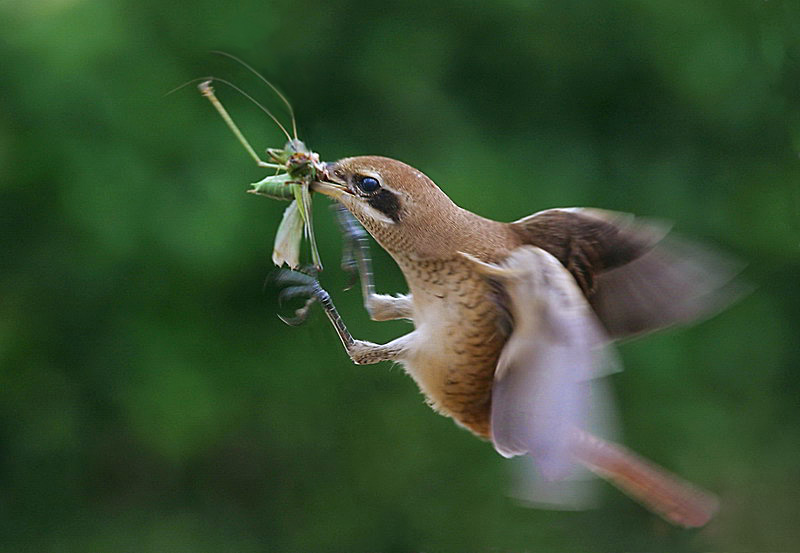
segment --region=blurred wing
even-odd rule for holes
[[[599,274],[596,280],[596,289],[589,299],[591,304],[610,336],[617,338],[628,337],[677,324],[683,324],[714,315],[746,291],[741,282],[731,282],[741,268],[739,264],[710,249],[669,236],[652,249],[628,264]]]
[[[491,421],[492,440],[497,451],[507,457],[529,453],[535,459],[542,474],[549,479],[561,479],[571,471],[570,437],[576,428],[586,428],[591,395],[590,382],[609,361],[605,345],[608,341],[590,307],[571,275],[552,255],[540,249],[526,246],[515,250],[501,265],[507,276],[504,283],[513,320],[513,329],[499,360],[493,385]]]
[[[604,401],[604,387],[596,379],[612,362],[607,345],[608,339],[572,274],[552,255],[538,248],[524,246],[514,251],[501,265],[490,265],[471,258],[486,276],[502,284],[513,321],[513,328],[498,362],[493,385],[491,419],[492,440],[497,451],[506,457],[528,454],[535,460],[540,478],[518,470],[522,480],[511,494],[528,502],[564,508],[584,507],[588,498],[585,476],[573,461],[579,462],[672,523],[690,527],[703,526],[718,508],[716,498],[621,446],[598,437],[595,433],[608,435],[613,416],[609,401]]]
[[[611,338],[621,338],[691,321],[712,314],[723,307],[742,291],[729,284],[740,268],[738,264],[707,248],[670,238],[665,239],[668,228],[662,223],[636,219],[630,215],[596,209],[548,209],[510,224],[524,241],[546,250],[553,255],[569,270],[590,302]]]
[[[508,494],[528,506],[564,510],[576,510],[596,507],[599,502],[599,480],[595,471],[588,468],[582,462],[573,464],[560,480],[546,479],[527,455],[511,459],[509,465],[512,476]],[[608,379],[596,378],[583,383],[588,389],[587,407],[589,431],[594,435],[610,440],[616,439],[618,424],[611,388]]]

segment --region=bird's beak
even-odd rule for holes
[[[346,184],[339,182],[333,173],[334,163],[325,163],[325,168],[322,172],[320,180],[315,181],[310,184],[313,191],[321,193],[337,200],[341,199],[344,194],[353,195]]]
[[[324,181],[315,181],[311,183],[311,189],[314,191],[338,200],[345,194],[352,195],[352,194],[346,186],[336,183]]]

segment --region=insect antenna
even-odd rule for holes
[[[191,84],[198,82],[212,80],[215,78],[208,76],[210,77],[200,77],[189,80],[165,93],[164,97],[168,96],[182,89]]]
[[[255,75],[273,90],[283,102],[286,106],[289,112],[292,122],[292,129],[295,141],[298,139],[295,114],[292,105],[280,90],[260,73],[250,65],[239,58],[227,52],[214,50],[212,53],[230,58],[244,67]]]
[[[211,85],[212,82],[217,81],[227,85],[233,88],[250,100],[271,117],[291,142],[287,131],[273,115],[264,107],[242,90],[231,83],[227,81],[213,77],[209,77],[201,81],[197,89],[208,99],[227,125],[254,161],[261,167],[268,167],[282,170],[283,166],[263,161],[259,157],[246,138],[241,132],[222,104],[217,98]],[[185,83],[183,86],[190,83]]]
[[[209,80],[220,82],[230,87],[238,92],[253,103],[273,120],[288,139],[291,140],[292,138],[288,131],[272,112],[250,95],[239,87],[228,81],[217,77],[211,77]]]
[[[204,77],[200,77],[189,80],[167,92],[163,96],[168,96],[193,83],[207,81],[214,81],[222,83],[230,87],[241,94],[255,105],[272,119],[287,138],[289,140],[293,139],[284,126],[271,111],[239,87],[228,81],[219,77],[208,76]],[[296,138],[296,127],[294,127],[294,118],[293,120],[293,128]]]

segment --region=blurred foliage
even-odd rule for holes
[[[0,1],[0,414],[0,549],[10,551],[587,551],[798,550],[797,504],[800,499],[800,278],[800,5],[794,0],[626,0],[379,3],[365,0],[188,2],[58,0]],[[620,346],[627,371],[613,377],[628,445],[721,495],[722,511],[704,530],[686,531],[670,527],[608,486],[600,509],[580,513],[521,509],[503,495],[508,465],[486,445],[427,409],[410,379],[391,366],[353,367],[320,313],[298,330],[280,324],[275,291],[266,284],[271,244],[283,205],[242,193],[262,176],[195,88],[164,94],[187,80],[210,74],[230,78],[279,111],[269,90],[229,60],[208,54],[214,48],[240,55],[275,81],[296,105],[302,138],[326,159],[367,153],[401,158],[431,175],[460,205],[505,221],[552,206],[590,205],[673,220],[679,232],[717,245],[746,261],[753,293],[713,320]],[[370,323],[359,304],[358,291],[341,292],[338,230],[318,197],[318,235],[328,270],[323,277],[355,335],[381,342],[407,331],[406,323]],[[282,137],[267,118],[233,91],[218,87],[221,98],[258,148],[283,145]],[[404,291],[402,276],[385,253],[374,249],[379,290]]]

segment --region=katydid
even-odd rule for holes
[[[310,241],[312,262],[316,270],[321,270],[322,266],[314,235],[310,184],[324,168],[318,155],[307,148],[303,142],[298,139],[293,111],[290,104],[280,92],[266,80],[267,84],[275,90],[288,107],[292,118],[293,137],[268,110],[264,109],[286,135],[287,141],[282,149],[269,148],[267,151],[270,161],[263,161],[246,139],[216,96],[211,85],[212,80],[205,80],[198,85],[198,89],[213,105],[233,133],[259,167],[275,169],[277,174],[268,176],[260,181],[250,184],[253,188],[247,192],[275,199],[291,201],[277,230],[272,259],[278,267],[286,263],[291,269],[297,269],[300,265],[300,245],[303,234]]]

